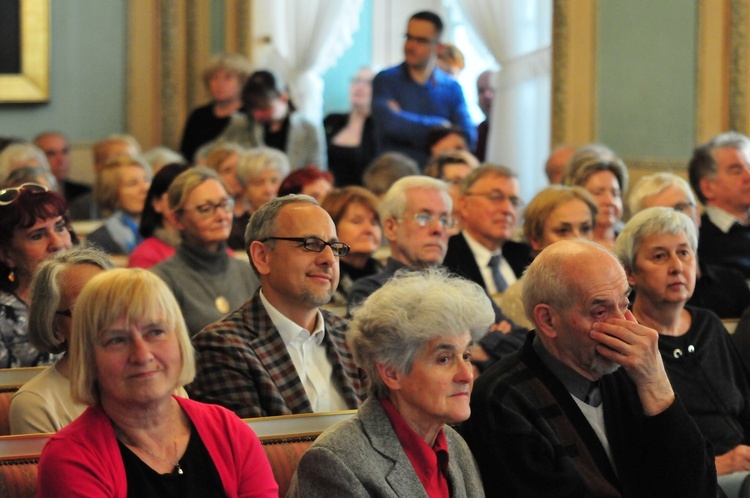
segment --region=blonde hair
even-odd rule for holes
[[[94,188],[94,199],[107,215],[118,209],[118,196],[121,180],[122,167],[127,166],[136,166],[141,168],[148,174],[149,178],[152,176],[152,170],[148,163],[137,157],[128,155],[118,155],[107,160],[97,176]]]
[[[582,188],[577,186],[573,187],[558,185],[554,185],[546,188],[537,194],[525,209],[524,216],[523,232],[527,239],[541,239],[544,234],[544,226],[546,221],[555,209],[571,200],[579,200],[585,203],[591,212],[592,224],[595,224],[598,209],[595,201],[589,192]]]
[[[113,324],[122,319],[128,324],[156,320],[164,323],[166,328],[176,334],[182,362],[178,383],[185,386],[195,378],[195,366],[194,353],[180,308],[169,288],[158,276],[145,269],[115,269],[93,277],[79,295],[73,319],[73,331],[69,352],[71,356],[71,394],[74,401],[92,406],[101,403],[98,380],[95,353],[102,336]]]
[[[220,54],[212,57],[209,66],[203,72],[202,76],[203,82],[207,89],[209,88],[210,80],[218,71],[223,70],[228,72],[237,76],[243,86],[251,72],[251,65],[247,58],[239,54]]]

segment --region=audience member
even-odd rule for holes
[[[718,314],[720,318],[738,318],[750,303],[750,291],[741,272],[737,269],[707,264],[697,257],[696,281],[694,291],[687,304],[696,307],[706,308]],[[659,206],[671,208],[688,215],[699,228],[701,221],[697,211],[695,198],[687,181],[671,173],[657,173],[644,176],[629,190],[628,206],[632,216],[646,208]]]
[[[625,272],[616,258],[606,248],[589,241],[560,241],[546,248],[530,265],[524,277],[523,299],[525,310],[536,326],[520,351],[498,362],[478,378],[471,400],[471,416],[461,430],[479,465],[486,492],[496,496],[546,496],[571,497],[592,496],[653,497],[717,496],[716,469],[706,441],[678,398],[674,394],[659,353],[657,331],[637,323],[627,307],[629,287]]]
[[[442,71],[435,71],[443,24],[439,16],[431,12],[423,11],[415,14],[409,19],[404,47],[405,62],[399,65],[380,72],[373,81],[373,116],[379,153],[392,151],[404,153],[422,166],[427,162],[426,140],[429,130],[434,127],[456,126],[462,129],[472,147],[475,141],[475,128],[469,115],[461,87],[454,79]]]
[[[369,396],[355,416],[325,431],[301,458],[290,487],[289,497],[370,496],[426,496],[483,497],[482,484],[475,461],[463,439],[448,425],[468,419],[469,401],[473,380],[470,357],[474,340],[482,336],[493,321],[492,307],[486,294],[475,284],[434,271],[398,275],[373,294],[356,313],[347,340],[357,363],[371,380]]]
[[[484,121],[477,126],[477,140],[474,154],[480,162],[486,161],[486,154],[490,117],[491,107],[495,92],[492,83],[492,78],[495,72],[491,70],[485,70],[478,76],[476,84],[477,86],[478,104],[485,117]]]
[[[596,203],[590,194],[582,187],[566,187],[559,185],[554,185],[543,190],[537,194],[524,211],[523,232],[531,247],[533,256],[537,255],[548,246],[560,240],[573,239],[592,239],[597,213]],[[524,311],[522,297],[524,279],[520,278],[512,285],[496,300],[506,315],[515,323],[531,330],[535,327]]]
[[[94,165],[94,171],[95,177],[94,186],[98,181],[98,177],[106,162],[112,158],[122,155],[133,157],[137,157],[141,152],[141,147],[135,138],[130,135],[124,135],[114,134],[94,144],[92,149]],[[93,191],[88,193],[81,195],[70,203],[70,215],[72,220],[96,220],[104,218],[106,215],[96,201]]]
[[[690,182],[698,198],[706,207],[700,227],[699,257],[705,263],[734,268],[742,272],[746,279],[750,280],[750,138],[736,132],[728,132],[716,136],[706,143],[696,148],[688,166]]]
[[[462,51],[455,44],[448,42],[444,42],[438,46],[438,51],[436,65],[442,70],[451,76],[455,79],[458,79],[459,74],[465,67],[465,59]]]
[[[242,97],[247,114],[235,113],[232,117],[230,123],[220,137],[247,147],[267,146],[287,153],[292,170],[309,165],[314,165],[321,169],[327,169],[325,144],[322,128],[313,123],[301,113],[296,111],[280,78],[268,71],[256,71],[248,79],[243,89]]]
[[[647,208],[632,217],[618,238],[615,251],[625,269],[630,286],[637,292],[632,304],[632,312],[637,322],[659,332],[659,347],[664,365],[674,390],[706,438],[714,447],[716,454],[715,462],[720,484],[728,496],[738,496],[736,491],[730,493],[730,487],[737,487],[750,473],[750,408],[750,376],[728,333],[716,315],[704,309],[685,306],[694,288],[698,239],[696,225],[688,216],[666,207]]]
[[[177,163],[187,163],[184,157],[178,153],[166,147],[160,146],[144,151],[139,157],[150,165],[153,174],[156,175],[162,168],[168,164]]]
[[[11,172],[2,183],[2,188],[10,188],[19,186],[28,183],[35,183],[40,184],[46,187],[51,191],[59,192],[59,186],[55,177],[50,171],[40,166],[23,166]]]
[[[623,210],[622,195],[627,189],[629,176],[624,162],[619,158],[608,148],[602,145],[589,145],[578,150],[571,159],[566,173],[563,179],[563,184],[569,186],[580,186],[586,189],[596,200],[598,207],[598,215],[594,235],[594,240],[608,248],[613,248],[617,234],[621,229]]]
[[[72,316],[79,294],[86,283],[94,276],[103,271],[113,269],[114,265],[106,254],[92,247],[79,246],[72,249],[55,254],[40,264],[31,282],[28,333],[29,341],[39,352],[54,355],[61,354],[60,359],[22,386],[13,397],[10,404],[9,419],[11,434],[44,433],[56,432],[69,424],[84,412],[86,405],[74,402],[70,394],[70,377],[73,366],[67,353],[71,342]]]
[[[181,173],[173,180],[167,192],[170,214],[182,240],[173,256],[151,268],[171,289],[181,310],[191,337],[212,322],[222,319],[232,310],[244,303],[258,288],[258,281],[247,262],[234,258],[228,253],[227,242],[231,228],[233,201],[224,188],[217,174],[209,168],[198,166]]]
[[[195,152],[202,146],[212,141],[221,135],[230,122],[231,115],[242,109],[242,89],[251,71],[249,61],[243,56],[239,54],[221,54],[213,57],[209,65],[203,72],[202,76],[203,82],[211,98],[211,103],[195,108],[190,114],[185,124],[179,149],[183,157],[190,161],[195,161]]]
[[[55,177],[60,187],[60,192],[69,203],[79,196],[91,192],[91,187],[85,184],[73,181],[69,178],[71,170],[70,153],[70,146],[68,140],[63,134],[57,132],[50,131],[39,134],[34,140],[34,144],[43,151],[47,159],[52,173]]]
[[[37,495],[43,497],[83,495],[90,496],[234,496],[277,497],[278,489],[270,465],[257,437],[247,424],[225,409],[173,396],[175,388],[191,381],[195,375],[193,351],[180,310],[169,290],[156,276],[143,269],[117,269],[97,275],[85,286],[78,299],[74,316],[71,348],[71,388],[73,400],[90,406],[81,416],[49,439],[40,457]]]
[[[11,173],[15,170],[24,167],[43,167],[45,170],[50,171],[50,166],[42,150],[30,143],[24,142],[19,143],[14,143],[8,146],[0,152],[0,183],[4,182]]]
[[[444,152],[451,151],[468,151],[469,149],[464,132],[459,127],[435,127],[428,132],[426,140],[427,146],[427,152],[429,156],[428,161]]]
[[[244,189],[237,172],[240,156],[247,150],[236,143],[217,141],[203,147],[200,152],[206,151],[205,157],[199,164],[206,166],[217,172],[226,191],[234,200],[233,222],[232,229],[228,243],[229,247],[234,250],[244,250],[244,230],[250,215],[244,199]]]
[[[128,267],[149,268],[173,256],[180,241],[180,234],[169,212],[168,190],[170,185],[178,175],[187,170],[189,166],[183,163],[173,163],[163,167],[153,178],[147,194],[139,227],[139,234],[143,240],[129,255]]]
[[[449,241],[444,263],[449,269],[480,285],[490,294],[502,293],[519,278],[531,259],[529,246],[524,243],[518,243],[511,240],[515,230],[522,203],[520,198],[518,181],[514,173],[506,167],[493,165],[484,165],[472,171],[464,180],[461,186],[461,197],[459,203],[459,210],[463,224],[462,232],[451,237]]]
[[[321,171],[317,168],[313,166],[306,166],[306,167],[293,171],[284,178],[279,187],[278,192],[278,196],[282,196],[290,194],[299,194],[308,195],[314,198],[318,203],[322,203],[333,187],[334,178],[329,171]]]
[[[52,360],[51,355],[37,351],[29,342],[27,327],[29,316],[28,308],[31,303],[30,285],[34,271],[42,261],[57,252],[71,248],[77,239],[71,229],[66,211],[66,201],[59,195],[38,184],[29,183],[17,187],[0,190],[0,368],[13,368],[49,364]]]
[[[559,145],[553,149],[545,164],[545,173],[549,181],[550,185],[562,184],[565,175],[569,164],[576,151],[575,147],[564,145]]]
[[[207,327],[192,339],[197,352],[198,375],[188,390],[192,398],[225,406],[244,418],[299,413],[332,411],[357,408],[364,394],[365,383],[361,380],[345,340],[348,322],[319,307],[331,301],[339,280],[339,258],[347,254],[350,247],[338,241],[335,226],[329,215],[310,197],[291,195],[269,201],[254,213],[248,226],[246,238],[251,264],[260,278],[261,288],[241,307],[222,320]]]
[[[363,184],[366,189],[370,191],[379,198],[382,198],[394,183],[401,178],[419,174],[419,166],[414,160],[403,154],[395,152],[387,152],[378,156],[373,163],[368,166],[363,176]]]
[[[479,162],[472,154],[466,151],[458,150],[448,150],[440,153],[430,159],[424,171],[425,175],[445,181],[448,186],[449,193],[453,201],[453,217],[457,219],[457,231],[460,231],[461,223],[459,208],[461,194],[460,187],[465,177],[474,169],[479,168]]]
[[[372,82],[374,75],[372,69],[365,67],[358,70],[351,82],[349,89],[349,99],[351,108],[348,113],[333,113],[326,116],[323,122],[327,141],[328,170],[335,176],[337,186],[362,185],[362,176],[367,165],[374,159],[376,146],[371,116]]]
[[[243,190],[242,204],[243,208],[240,210],[236,209],[229,244],[232,249],[246,251],[245,234],[251,215],[267,202],[277,197],[282,180],[290,173],[290,165],[287,157],[283,152],[267,147],[261,147],[247,150],[241,155],[237,168],[237,177]]]
[[[338,305],[347,305],[348,296],[356,280],[374,275],[383,269],[383,265],[373,257],[373,253],[381,246],[382,231],[378,211],[379,202],[376,196],[362,187],[350,186],[339,189],[335,189],[327,196],[321,207],[327,211],[335,224],[337,233],[341,241],[351,247],[347,255],[340,257],[340,279],[338,287],[333,297],[333,302]]]
[[[108,216],[101,227],[88,235],[87,239],[108,253],[119,255],[129,255],[138,244],[143,240],[138,231],[142,212],[143,212],[151,180],[151,168],[146,162],[135,156],[120,155],[113,157],[105,163],[99,172],[94,189],[94,200]]]

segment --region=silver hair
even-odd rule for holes
[[[276,221],[279,213],[284,206],[295,203],[305,203],[319,206],[319,204],[313,197],[306,195],[294,194],[290,194],[285,196],[275,198],[265,203],[252,214],[246,228],[245,235],[245,246],[247,250],[251,265],[256,274],[258,273],[250,253],[250,244],[255,241],[260,241],[275,235],[277,230]],[[273,248],[273,240],[267,243]]]
[[[164,146],[158,146],[142,153],[139,157],[151,166],[152,171],[157,171],[167,164],[174,163],[186,163],[185,158],[177,152]]]
[[[632,187],[628,199],[628,206],[631,214],[635,214],[643,209],[643,201],[647,198],[658,194],[670,187],[675,187],[686,195],[690,202],[695,204],[696,200],[688,182],[684,179],[672,173],[661,172],[644,176]]]
[[[389,391],[377,371],[377,363],[392,368],[404,374],[410,373],[417,354],[429,341],[443,337],[454,337],[468,331],[475,341],[485,334],[494,320],[494,313],[489,297],[479,285],[450,274],[445,269],[430,268],[422,271],[400,271],[381,288],[368,297],[361,306],[353,311],[353,318],[347,336],[347,342],[356,362],[366,373],[370,381],[370,392],[378,397],[388,397]]]
[[[8,175],[15,170],[25,166],[39,166],[50,172],[50,165],[43,151],[36,146],[30,143],[16,143],[8,146],[0,152],[0,182],[5,181]]]
[[[608,171],[612,172],[618,181],[621,193],[625,193],[628,187],[629,175],[625,164],[612,150],[605,146],[600,144],[591,144],[577,150],[571,159],[564,177],[563,178],[563,184],[569,186],[583,186],[592,174],[602,171]]]
[[[396,181],[389,189],[381,201],[379,208],[380,219],[383,221],[392,217],[398,219],[404,216],[407,206],[407,191],[414,189],[422,189],[433,190],[441,192],[447,206],[447,212],[452,212],[452,200],[448,192],[447,184],[441,180],[424,176],[415,176],[404,177]]]
[[[269,169],[274,169],[278,172],[281,179],[287,176],[291,170],[289,160],[286,154],[278,150],[267,147],[257,147],[240,154],[236,175],[242,187],[246,187],[250,183],[252,178]]]
[[[667,207],[652,207],[641,211],[632,217],[617,238],[614,250],[626,271],[632,271],[634,267],[637,253],[644,238],[653,234],[667,234],[676,235],[681,233],[685,235],[693,252],[697,254],[698,240],[697,229],[692,219],[684,214]]]
[[[700,183],[703,178],[714,178],[718,170],[718,164],[714,152],[718,149],[735,149],[743,152],[746,156],[750,156],[750,138],[742,134],[735,131],[730,131],[718,135],[714,137],[706,143],[700,145],[694,149],[692,157],[688,165],[688,172],[690,183],[693,189],[701,202],[705,204],[706,200],[700,187]]]
[[[486,176],[498,176],[513,179],[517,178],[517,175],[509,168],[505,166],[492,164],[485,164],[471,171],[462,181],[460,189],[462,194],[464,194],[470,190],[476,183]]]
[[[28,332],[29,340],[34,347],[41,352],[57,354],[66,351],[67,345],[64,338],[59,335],[56,324],[56,313],[62,298],[64,282],[63,276],[68,269],[74,266],[85,265],[92,265],[108,271],[115,267],[107,254],[93,246],[84,244],[66,251],[57,253],[40,263],[30,284],[30,300],[28,326]]]

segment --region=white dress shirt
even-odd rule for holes
[[[490,294],[494,294],[498,292],[492,274],[492,270],[489,265],[490,258],[497,254],[502,255],[501,249],[494,252],[490,251],[480,243],[471,237],[466,230],[463,234],[478,266],[485,283],[485,287]],[[505,281],[509,286],[516,282],[517,278],[512,268],[504,257],[500,261],[499,269]]]

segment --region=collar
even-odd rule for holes
[[[469,247],[473,254],[478,266],[481,268],[487,267],[489,265],[491,257],[497,255],[503,256],[502,255],[501,249],[494,251],[489,250],[475,239],[465,230],[460,233],[464,236]]]
[[[729,233],[730,230],[735,223],[745,227],[744,222],[730,213],[717,207],[709,205],[705,207],[706,214],[711,222],[720,230],[724,233]]]
[[[598,389],[598,382],[593,382],[579,374],[561,362],[550,353],[545,347],[537,335],[533,340],[532,346],[537,353],[541,361],[563,385],[568,392],[576,398],[582,401],[586,402],[587,395],[593,389]]]
[[[315,328],[312,332],[308,331],[291,320],[275,308],[265,297],[262,288],[259,290],[260,299],[269,317],[281,336],[284,343],[287,346],[296,342],[304,342],[311,337],[319,347],[322,344],[325,332],[325,324],[320,310],[317,310],[317,316]]]
[[[200,246],[191,243],[183,239],[176,251],[191,267],[208,273],[209,275],[214,276],[225,272],[229,265],[230,261],[230,257],[227,253],[227,249],[226,242],[222,242],[216,252],[210,251]]]

